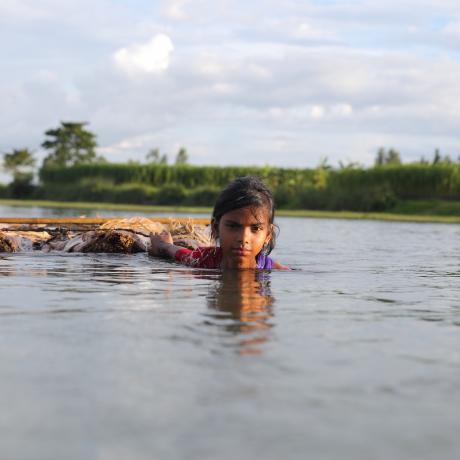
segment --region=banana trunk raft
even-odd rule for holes
[[[0,218],[0,252],[28,252],[32,251],[51,252],[58,251],[62,252],[107,253],[128,253],[147,252],[150,246],[149,233],[159,233],[163,231],[170,231],[174,244],[188,248],[194,249],[199,246],[207,246],[211,245],[209,221],[204,219],[147,218],[143,217],[123,218]]]

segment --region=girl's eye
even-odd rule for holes
[[[254,226],[252,226],[252,230],[253,232],[257,232],[263,230],[262,226],[256,225]]]

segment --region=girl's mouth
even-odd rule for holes
[[[233,248],[232,251],[235,255],[241,256],[245,256],[250,255],[251,251],[249,249],[243,248]]]

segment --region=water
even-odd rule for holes
[[[97,209],[60,208],[44,207],[33,206],[28,207],[16,206],[6,206],[0,205],[0,216],[9,217],[35,217],[39,218],[44,217],[72,217],[76,216],[93,217],[120,217],[143,216],[165,216],[165,212],[143,212],[135,211],[113,210],[107,210],[103,208]],[[169,212],[167,216],[189,216],[189,214],[178,212]],[[203,215],[203,217],[209,217],[209,215]]]
[[[255,459],[455,459],[459,453],[460,359],[460,259],[460,228],[454,225],[279,218],[280,235],[274,257],[298,270],[256,274],[193,270],[143,255],[3,254],[0,259],[0,450],[4,459]]]

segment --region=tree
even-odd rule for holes
[[[384,148],[382,147],[380,147],[377,152],[375,161],[375,165],[377,166],[381,166],[385,164],[386,153]]]
[[[320,159],[319,163],[317,168],[320,169],[327,170],[331,170],[333,169],[331,165],[329,164],[327,156],[322,156]]]
[[[183,165],[188,163],[188,157],[187,150],[183,147],[181,147],[178,152],[176,157],[175,164],[178,165]]]
[[[428,165],[429,163],[429,161],[425,159],[426,158],[422,155],[419,161],[420,164],[424,165]]]
[[[44,162],[44,166],[53,165],[62,166],[66,167],[82,163],[88,163],[103,160],[102,156],[97,158],[95,150],[97,145],[96,140],[96,135],[84,128],[88,124],[84,122],[61,122],[61,126],[55,129],[50,129],[44,133],[49,138],[42,143],[42,147],[50,151]]]
[[[392,148],[391,147],[387,153],[386,164],[400,165],[401,163],[400,153]]]
[[[146,158],[147,162],[154,164],[167,164],[167,156],[166,154],[160,155],[160,150],[157,148],[153,149],[152,149],[147,153]]]
[[[402,163],[401,161],[400,154],[397,150],[391,148],[387,151],[382,147],[378,149],[375,160],[375,166],[381,166],[390,164],[394,165],[398,165]]]
[[[348,160],[347,163],[343,162],[344,161],[339,160],[339,169],[341,170],[348,169],[352,169],[363,168],[363,166],[358,162],[356,162]]]
[[[9,190],[12,196],[19,198],[28,195],[33,189],[32,181],[34,176],[33,169],[36,160],[33,156],[33,153],[26,148],[22,149],[15,149],[10,153],[3,153],[3,170],[13,175],[13,180],[9,186]]]
[[[155,163],[159,163],[160,159],[160,152],[158,148],[157,148],[149,150],[146,156],[146,158],[147,162],[157,164]]]
[[[448,154],[443,157],[440,152],[439,148],[436,148],[434,152],[433,160],[432,161],[432,165],[441,164],[451,164],[454,162],[453,161]]]
[[[15,177],[19,173],[30,172],[30,169],[34,166],[36,161],[32,153],[27,148],[23,149],[15,149],[10,153],[3,153],[3,169],[7,172],[11,174]]]

